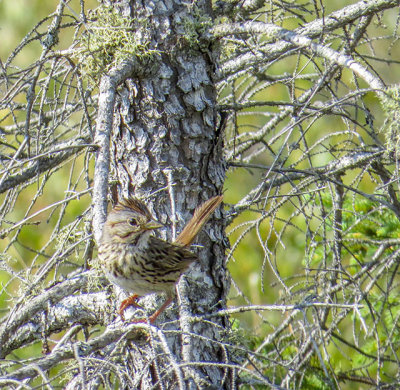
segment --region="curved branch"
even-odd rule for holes
[[[14,381],[37,376],[38,369],[45,371],[64,361],[75,357],[75,352],[76,346],[80,357],[85,357],[96,351],[101,350],[111,349],[114,347],[114,343],[119,341],[121,338],[126,337],[134,338],[140,336],[141,339],[143,335],[142,329],[149,329],[149,325],[143,324],[131,324],[125,327],[113,327],[109,326],[105,332],[99,336],[87,342],[80,342],[77,344],[70,344],[56,348],[48,355],[9,374],[0,377],[0,384],[15,383]]]
[[[107,213],[108,180],[110,163],[110,137],[113,124],[114,108],[116,90],[119,85],[130,76],[139,68],[138,63],[131,61],[126,61],[102,77],[100,84],[100,89],[98,101],[98,111],[95,141],[99,148],[96,158],[93,187],[93,229],[94,237],[97,242],[100,240],[103,225],[106,219]]]
[[[40,158],[36,158],[32,166],[15,175],[10,175],[6,178],[0,181],[0,194],[23,183],[35,177],[56,167],[66,160],[70,157],[75,155],[84,148],[93,147],[93,145],[89,143],[90,141],[89,137],[82,137],[77,140],[75,140],[64,145],[58,145],[54,150],[50,150],[42,155]],[[56,152],[57,154],[53,156]]]
[[[0,328],[0,358],[4,358],[8,352],[3,348],[11,338],[12,339],[14,333],[25,324],[30,323],[32,318],[40,311],[47,310],[50,304],[55,304],[59,302],[64,298],[79,290],[87,285],[90,279],[94,277],[94,273],[89,271],[62,282],[53,286],[30,301],[24,303],[24,305],[19,308],[15,308],[15,310],[9,317],[2,321],[2,324]]]
[[[251,191],[240,201],[236,204],[230,212],[229,221],[231,221],[233,217],[237,217],[240,212],[248,209],[250,205],[254,203],[255,195],[263,193],[267,189],[275,187],[280,187],[287,183],[303,179],[310,176],[318,178],[325,178],[325,180],[334,181],[335,175],[343,174],[349,170],[359,168],[365,164],[381,158],[385,151],[383,148],[370,151],[359,151],[328,163],[324,166],[303,170],[259,165],[255,164],[248,164],[240,162],[231,162],[230,166],[264,169],[268,171],[281,173],[283,177],[279,178],[274,177],[270,179],[264,180],[261,184]],[[362,193],[363,196],[373,201],[383,204],[396,212],[391,204],[390,204],[383,199],[373,195]],[[359,194],[361,192],[353,188],[349,189]]]
[[[106,317],[109,317],[110,307],[111,302],[109,294],[105,292],[100,292],[96,293],[82,294],[63,298],[60,302],[53,306],[48,305],[35,314],[29,321],[18,327],[9,337],[2,346],[2,355],[5,356],[17,349],[30,343],[41,339],[45,336],[49,336],[54,333],[71,328],[72,324],[89,325],[104,325],[106,322]]]
[[[371,88],[382,91],[386,88],[382,81],[375,76],[366,68],[354,60],[349,56],[340,53],[326,46],[313,42],[312,39],[297,33],[272,24],[259,22],[247,22],[243,24],[239,23],[218,26],[214,30],[217,34],[220,33],[229,34],[229,30],[233,34],[243,34],[252,33],[265,34],[270,37],[277,38],[289,42],[298,47],[304,48],[312,53],[320,56],[331,62],[350,69],[359,76],[366,81]]]
[[[357,3],[350,5],[325,17],[309,23],[302,27],[295,30],[294,35],[304,38],[315,38],[319,36],[323,33],[325,34],[335,30],[355,21],[360,17],[369,15],[398,6],[398,0],[372,0],[366,1],[362,0]],[[271,61],[299,45],[295,42],[289,41],[289,43],[280,41],[276,43],[268,45],[264,48],[263,53],[251,51],[251,53],[247,53],[226,62],[222,64],[217,79],[221,80],[232,74],[255,65],[262,62]],[[226,23],[216,27],[213,31],[217,38],[236,34],[243,25]],[[271,24],[264,24],[271,27],[278,29],[282,28]],[[286,40],[282,35],[281,39]],[[251,24],[256,22],[248,22]],[[243,24],[248,26],[248,23]]]

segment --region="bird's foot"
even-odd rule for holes
[[[123,322],[125,322],[124,312],[128,307],[132,306],[134,307],[144,309],[138,304],[137,303],[137,299],[140,297],[136,294],[135,294],[125,299],[121,302],[121,304],[119,310],[119,314]]]
[[[169,297],[159,309],[155,311],[152,315],[147,318],[144,318],[134,319],[129,322],[133,323],[150,323],[152,326],[156,320],[161,313],[166,309],[173,300],[173,298]],[[136,306],[140,306],[136,304]]]

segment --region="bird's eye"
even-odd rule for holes
[[[138,223],[136,218],[130,218],[128,221],[128,223],[132,226],[136,226]]]

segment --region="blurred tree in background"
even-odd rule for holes
[[[155,2],[103,1],[4,1],[0,2],[0,130],[1,258],[0,384],[9,388],[224,388],[325,389],[396,388],[400,385],[398,356],[400,343],[398,296],[399,292],[400,206],[398,197],[399,89],[400,62],[398,1],[322,2],[277,1]],[[199,261],[178,285],[178,303],[154,325],[122,323],[115,312],[124,293],[111,287],[96,268],[96,239],[100,233],[107,201],[130,194],[144,198],[156,216],[169,227],[163,234],[171,240],[200,202],[223,189],[225,194],[225,213],[217,213],[200,240]],[[150,296],[141,301],[151,311],[157,298]],[[222,234],[225,224],[230,246]]]

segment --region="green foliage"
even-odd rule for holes
[[[194,5],[190,15],[190,19],[188,18],[184,20],[183,25],[184,32],[183,37],[190,48],[196,49],[200,48],[205,44],[207,48],[210,40],[206,39],[204,43],[203,41],[206,36],[209,29],[214,26],[212,18],[202,12]]]
[[[266,369],[263,373],[266,377],[270,376],[269,365],[274,354],[276,346],[272,343],[265,343],[265,336],[258,336],[250,331],[246,331],[240,321],[235,320],[232,326],[231,338],[228,340],[235,345],[239,345],[249,350],[257,351],[258,357],[265,365]],[[312,366],[305,367],[298,377],[301,382],[302,389],[317,390],[326,390],[331,389],[330,378],[326,378],[317,358],[314,358]],[[283,343],[280,345],[281,357],[284,361],[291,362],[299,352],[295,338],[295,334],[290,334],[280,341]],[[288,372],[282,368],[274,367],[275,383],[279,384]],[[246,371],[241,374],[244,383],[251,382],[251,375]],[[264,385],[260,387],[256,386],[250,387],[244,386],[243,389],[248,389],[252,388],[259,389],[265,388]]]
[[[327,381],[325,377],[319,373],[311,371],[306,373],[302,382],[302,387],[303,389],[314,390],[325,390],[332,389],[332,387]]]
[[[381,257],[389,256],[393,253],[395,242],[400,236],[400,221],[392,211],[367,198],[356,195],[345,197],[341,208],[342,220],[337,222],[341,231],[342,245],[342,265],[350,275],[362,270],[366,263],[370,262],[378,251],[382,250]],[[400,331],[398,325],[400,310],[398,286],[398,278],[391,276],[376,283],[374,287],[364,289],[365,295],[362,299],[362,307],[353,316],[353,331],[357,338],[357,344],[364,353],[352,353],[351,365],[353,370],[363,367],[368,367],[369,372],[373,376],[379,365],[376,358],[382,351],[397,350],[400,346]],[[319,207],[325,210],[324,226],[328,237],[333,234],[335,225],[335,212],[332,200],[332,194],[328,192],[321,192],[319,197],[314,200]],[[311,238],[317,247],[312,257],[313,266],[320,265],[323,260],[329,265],[333,258],[333,251],[329,249],[329,243],[321,239],[316,234]],[[305,376],[306,389],[324,389],[323,382],[318,383],[319,377]],[[386,362],[381,371],[391,376],[391,369],[390,364]],[[342,336],[346,333],[346,329],[342,328]],[[339,369],[341,365],[337,364],[335,370]],[[351,301],[349,290],[347,298]]]
[[[375,337],[372,337],[366,340],[362,345],[362,350],[367,354],[371,356],[377,356],[378,352],[378,348],[385,350],[388,348],[394,348],[398,349],[400,346],[400,330],[398,324],[398,319],[400,315],[399,293],[394,291],[393,291],[391,295],[385,296],[380,291],[374,291],[368,295],[368,299],[369,305],[366,305],[359,311],[364,323],[369,324],[376,322],[379,336],[379,347]],[[359,366],[367,364],[372,362],[371,357],[361,354],[357,354],[356,353],[354,363]],[[379,323],[377,320],[377,313],[382,313]]]
[[[343,203],[342,212],[342,240],[346,243],[346,247],[351,254],[351,261],[355,260],[362,262],[365,257],[375,253],[382,240],[395,239],[400,238],[400,221],[392,211],[386,208],[382,208],[374,202],[368,199],[359,197],[352,198],[346,197]],[[333,218],[334,214],[332,204],[332,199],[330,193],[321,193],[320,198],[316,202],[325,209],[327,216],[325,220],[325,226],[328,232],[333,232],[334,223]],[[321,243],[313,254],[312,262],[316,265],[326,254]],[[389,245],[387,251],[391,250]]]
[[[159,52],[148,48],[149,39],[146,33],[147,20],[136,20],[134,25],[131,18],[125,18],[114,9],[103,5],[94,10],[89,21],[86,25],[86,31],[78,37],[79,48],[75,54],[79,61],[83,74],[87,76],[91,81],[98,82],[102,74],[106,73],[113,67],[120,64],[125,60],[134,58],[135,57],[140,60],[147,60]]]

